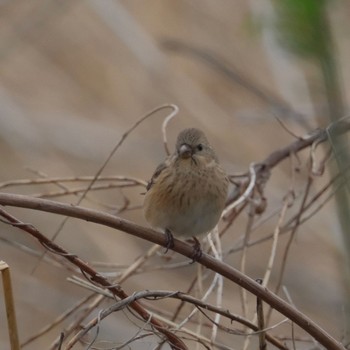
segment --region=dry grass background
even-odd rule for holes
[[[192,125],[203,129],[215,147],[226,170],[231,173],[246,171],[250,163],[264,159],[269,153],[293,141],[293,137],[284,130],[275,119],[276,113],[295,134],[302,135],[318,125],[316,117],[322,110],[322,92],[318,88],[313,67],[287,54],[281,49],[267,25],[272,5],[266,0],[236,1],[182,0],[117,1],[107,0],[39,0],[21,1],[0,1],[0,181],[37,177],[32,170],[43,172],[50,177],[94,175],[124,131],[149,110],[163,103],[176,103],[181,111],[169,126],[169,143],[171,147],[179,130]],[[284,281],[295,304],[337,338],[341,336],[344,325],[343,313],[344,293],[339,225],[332,204],[327,204],[321,212],[300,229],[290,255]],[[30,274],[38,259],[0,240],[0,258],[10,264],[14,286],[20,337],[22,341],[50,322],[87,292],[65,280],[71,273],[42,262],[35,273]],[[128,265],[150,245],[120,232],[71,219],[56,241],[90,262],[99,261]],[[155,167],[164,157],[160,126],[165,112],[146,121],[132,133],[108,165],[104,174],[133,176],[147,181]],[[339,1],[332,4],[329,14],[339,56],[345,99],[349,102],[350,78],[348,28],[349,2]],[[132,277],[123,287],[130,292],[141,289],[186,289],[196,270],[195,264],[178,270],[152,272]],[[206,62],[193,55],[164,45],[169,40],[206,51],[226,64],[257,88],[302,115],[299,120],[291,114],[281,112],[280,106],[267,101]],[[277,208],[290,185],[290,164],[286,162],[273,173],[266,191],[269,212]],[[58,216],[18,209],[10,211],[38,227],[48,236],[52,236],[61,220]],[[269,247],[268,243],[250,249],[248,255],[247,274],[256,279],[264,273]],[[101,328],[101,338],[119,341],[132,331],[126,318],[111,317]],[[41,251],[37,243],[17,230],[1,225],[0,235]],[[122,205],[120,191],[111,189],[94,193],[94,197],[112,206]],[[240,303],[238,288],[228,284],[224,302],[239,313]],[[224,238],[224,245],[243,234],[247,217],[242,217]],[[54,331],[26,349],[45,349],[62,328],[58,327]],[[38,194],[55,188],[31,186],[10,189],[18,193]],[[126,218],[145,225],[141,209],[120,214]],[[133,203],[142,204],[141,188],[125,191]],[[0,348],[8,349],[7,332],[1,327]],[[304,186],[305,172],[296,177],[296,187],[300,192]],[[227,261],[237,267],[239,256],[232,255]],[[137,344],[132,349],[152,349],[151,345]],[[274,229],[276,218],[259,235]],[[277,259],[280,259],[286,240],[283,236]],[[236,336],[232,342],[239,348],[241,340]],[[76,201],[75,196],[68,196],[65,201]],[[289,328],[285,327],[280,334],[289,333]],[[85,205],[102,208],[92,202]],[[4,306],[0,302],[0,313],[4,313]],[[158,257],[158,263],[164,263],[163,257]]]

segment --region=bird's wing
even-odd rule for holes
[[[166,160],[165,162],[161,163],[156,169],[147,185],[146,190],[149,191],[152,187],[156,180],[164,169],[168,167],[168,164]]]

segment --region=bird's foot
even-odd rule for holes
[[[166,241],[166,249],[164,254],[165,254],[169,251],[168,250],[173,248],[174,246],[174,239],[173,235],[169,229],[165,229]]]
[[[201,249],[201,245],[199,241],[196,237],[193,236],[191,240],[192,241],[194,242],[193,247],[192,245],[193,249],[191,256],[191,260],[192,258],[191,264],[192,264],[200,259],[203,253]]]

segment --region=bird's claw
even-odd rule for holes
[[[168,250],[173,248],[174,246],[174,239],[173,235],[169,229],[167,229],[165,230],[166,240],[166,249],[164,254],[165,254],[169,251]]]
[[[203,253],[201,249],[201,245],[199,241],[196,237],[193,236],[192,239],[194,242],[193,247],[192,245],[193,249],[191,256],[190,256],[192,260],[191,263],[192,264],[200,259]]]

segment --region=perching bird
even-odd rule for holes
[[[200,246],[196,237],[209,232],[217,225],[224,207],[227,195],[228,181],[226,174],[220,166],[216,155],[203,132],[195,128],[184,129],[178,136],[174,154],[170,155],[165,161],[158,166],[148,184],[144,202],[144,212],[146,220],[154,228],[164,230],[168,238],[168,249],[173,245],[172,234],[176,237],[187,239],[193,237],[195,241],[195,249],[200,250]]]

